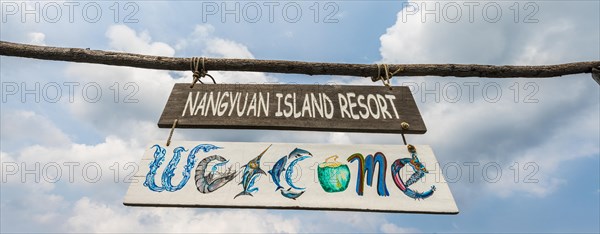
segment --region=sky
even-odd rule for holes
[[[1,100],[0,111],[0,153],[2,182],[0,188],[0,232],[370,232],[393,233],[441,232],[600,232],[600,88],[588,73],[549,79],[497,79],[438,77],[395,77],[392,85],[409,85],[429,131],[423,135],[407,135],[409,143],[430,145],[436,154],[460,211],[459,215],[394,214],[354,212],[269,210],[146,208],[126,207],[122,205],[130,174],[139,169],[138,162],[151,141],[167,139],[169,129],[158,129],[156,125],[173,84],[192,81],[192,72],[167,71],[37,60],[2,56],[0,60]],[[284,2],[250,1],[98,1],[94,2],[52,1],[29,2],[1,1],[0,40],[41,45],[97,49],[155,55],[182,57],[248,58],[350,63],[453,63],[507,65],[537,65],[600,60],[600,3],[596,1],[471,1],[467,2],[435,1],[288,1]],[[173,140],[361,144],[403,144],[400,135],[381,134],[252,130],[176,130]],[[360,77],[285,75],[262,73],[209,71],[219,83],[281,83],[383,85]]]

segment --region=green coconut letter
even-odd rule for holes
[[[317,172],[318,172],[318,176],[321,187],[327,192],[330,193],[341,192],[346,190],[348,186],[350,179],[350,171],[347,165],[341,163],[336,160],[339,156],[336,155],[326,158],[324,162],[319,164]]]

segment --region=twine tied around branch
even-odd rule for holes
[[[192,57],[190,63],[190,69],[192,70],[193,74],[193,80],[189,88],[193,88],[196,83],[199,82],[202,84],[204,84],[201,80],[201,78],[203,78],[207,76],[211,78],[214,84],[216,84],[216,82],[214,78],[209,74],[207,72],[205,65],[205,59],[204,57],[198,58],[200,57]],[[198,70],[201,62],[201,66],[202,64],[201,70]]]
[[[387,64],[376,64],[378,69],[377,68],[378,72],[377,77],[373,77],[372,81],[376,81],[377,79],[381,80],[383,84],[391,90],[392,90],[391,82],[390,82],[392,77],[398,73],[402,71],[403,71],[403,67],[399,67],[396,71],[392,72],[389,71],[389,68]],[[384,76],[381,75],[381,67],[383,67],[384,71]]]

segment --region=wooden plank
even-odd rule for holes
[[[271,143],[209,142],[173,142],[170,147],[160,146],[161,141],[144,153],[135,182],[130,185],[124,200],[124,204],[130,206],[177,207],[247,208],[362,211],[380,212],[409,213],[457,214],[459,211],[431,148],[425,145],[417,145],[416,161],[404,145],[336,145],[314,144]],[[181,147],[188,151],[182,153],[179,164],[174,167],[173,176],[168,178],[170,185],[163,184],[165,172],[174,155],[174,149]],[[407,181],[415,173],[415,169],[419,171],[427,171],[421,178],[411,185],[407,185]],[[161,167],[154,167],[156,173],[152,177],[152,161],[161,158],[160,149],[165,149]],[[182,164],[189,164],[189,176],[186,183],[182,183],[184,168]],[[244,172],[245,165],[264,171],[266,174]],[[395,169],[400,163],[404,165],[397,173],[402,184],[398,185],[394,177]],[[147,178],[154,178],[154,189],[163,191],[152,191],[144,182],[152,182]],[[368,182],[369,168],[373,172],[371,186]],[[194,155],[195,160],[189,160],[189,152],[199,151]],[[254,184],[250,186],[246,182],[251,180],[255,174]],[[371,158],[381,163],[370,164]],[[220,155],[224,161],[213,160]],[[421,169],[410,165],[422,165]],[[362,163],[363,173],[359,171]],[[329,158],[337,154],[338,158]],[[260,155],[259,161],[254,160]]]
[[[426,127],[411,93],[409,87],[394,87],[392,91],[383,86],[351,86],[329,85],[288,85],[270,84],[266,85],[252,84],[199,84],[192,88],[187,84],[175,84],[158,124],[162,128],[171,128],[175,119],[179,119],[177,128],[217,128],[299,130],[353,132],[390,133],[402,133],[401,122],[407,122],[411,127],[404,133],[411,134],[422,134],[426,132]]]

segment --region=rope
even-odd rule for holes
[[[214,84],[216,84],[215,78],[208,74],[205,65],[205,58],[203,57],[200,58],[196,57],[192,57],[190,63],[190,69],[192,70],[193,74],[193,80],[189,88],[193,88],[196,83],[199,82],[202,84],[204,84],[201,80],[201,78],[203,78],[207,76],[211,78]],[[202,67],[200,71],[198,70],[200,65],[200,63]]]
[[[391,82],[391,78],[398,73],[403,70],[403,67],[399,67],[396,71],[392,72],[389,71],[389,68],[387,64],[377,64],[378,72],[377,79],[379,79],[382,81],[383,85],[387,87],[391,90],[392,90]],[[381,66],[383,66],[385,76],[381,76]]]
[[[177,126],[178,120],[179,119],[175,119],[174,121],[168,137],[166,144],[167,148],[170,145],[171,141],[174,131],[175,127]]]

